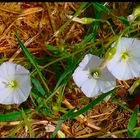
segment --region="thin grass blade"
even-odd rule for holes
[[[130,136],[131,137],[135,136],[134,135],[134,129],[136,125],[137,121],[138,111],[139,113],[139,107],[137,106],[135,106],[134,111],[129,121],[127,129],[128,129],[128,133]]]
[[[44,82],[44,78],[40,70],[38,65],[33,58],[33,57],[28,50],[24,45],[19,37],[17,31],[15,34],[19,44],[21,48],[27,57],[33,65],[37,71],[43,83],[46,88],[47,92],[49,92],[49,89],[45,81]]]

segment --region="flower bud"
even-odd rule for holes
[[[127,20],[130,21],[134,21],[139,15],[140,17],[140,6],[136,6],[138,7],[134,8],[133,13],[127,17]]]
[[[85,18],[80,18],[74,17],[72,20],[82,24],[90,24],[94,21],[96,20],[92,18],[88,18],[84,17]],[[67,16],[68,18],[72,18],[72,16],[68,15]]]
[[[133,14],[136,18],[137,17],[140,16],[140,6],[138,6],[134,9]]]
[[[65,138],[66,137],[64,133],[63,132],[59,130],[57,133],[59,139],[60,138]]]
[[[116,46],[112,47],[107,51],[107,53],[105,55],[105,60],[100,64],[100,68],[104,68],[106,65],[108,61],[112,59],[116,52]]]
[[[128,91],[129,91],[130,95],[132,95],[134,91],[140,84],[140,79],[139,79],[137,80],[136,80]]]

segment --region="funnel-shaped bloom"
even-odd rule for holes
[[[107,67],[110,72],[119,80],[124,80],[133,79],[135,77],[140,77],[140,40],[139,40],[135,38],[128,38],[122,37],[119,41],[119,42],[116,48],[116,52],[112,59],[108,62]],[[112,46],[114,46],[113,44]]]
[[[6,62],[1,65],[0,66],[0,103],[3,104],[20,104],[25,101],[28,97],[30,93],[31,89],[31,82],[30,78],[29,71],[24,68],[23,66],[19,65],[10,62]]]
[[[98,95],[102,93],[100,92],[106,92],[114,88],[116,84],[115,79],[112,75],[107,69],[108,68],[103,69],[99,69],[99,67],[98,67],[102,61],[99,57],[96,56],[91,54],[87,54],[76,69],[73,74],[73,78],[77,86],[80,87],[84,94],[88,97],[93,97]]]

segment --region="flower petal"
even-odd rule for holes
[[[17,76],[17,74],[15,78],[18,82],[18,85],[21,90],[22,90],[22,94],[27,98],[29,96],[31,89],[31,81],[29,75],[24,76],[24,77],[20,75]]]
[[[80,62],[79,66],[85,70],[94,69],[92,68],[97,68],[101,62],[102,60],[97,56],[90,54],[86,54],[82,61]]]
[[[135,57],[136,58],[140,58],[140,48],[133,48],[133,50],[131,52],[133,59]]]
[[[135,58],[131,60],[131,65],[128,67],[130,68],[132,73],[134,77],[140,77],[140,58]]]
[[[101,81],[98,81],[99,89],[100,87],[100,92],[105,93],[113,89],[113,87],[114,89],[116,85],[115,81],[105,81],[107,82],[103,81],[99,80]]]
[[[101,64],[102,60],[102,58],[101,60],[98,56],[92,55],[91,60],[90,58],[88,65],[84,68],[87,69],[91,69],[89,70],[96,69],[97,69],[100,64]]]
[[[115,84],[116,79],[110,72],[107,68],[105,68],[101,70],[101,76],[100,81],[106,81],[104,82],[108,81],[112,81],[110,82],[114,81]]]
[[[132,48],[131,46],[132,49],[130,50],[133,50],[133,48],[140,48],[140,40],[139,40],[136,38],[132,38],[132,43],[131,44]]]
[[[133,76],[130,68],[127,62],[125,61],[118,61],[116,57],[116,53],[115,56],[108,62],[107,67],[108,69],[112,74],[113,75],[119,80],[127,80],[135,77]]]
[[[79,63],[79,66],[82,68],[86,67],[86,66],[89,62],[90,58],[91,60],[92,54],[86,54],[82,61]]]
[[[131,52],[133,57],[140,57],[140,40],[139,40],[135,38],[133,42],[132,43],[132,47],[130,49]]]
[[[13,93],[13,91],[9,89],[4,87],[0,87],[0,103],[3,104],[11,104],[12,101],[13,103],[13,97],[12,99]]]
[[[19,104],[20,104],[26,100],[28,98],[29,94],[30,93],[24,93],[24,91],[22,89],[18,88],[18,89],[14,91],[14,103]]]
[[[82,87],[81,86],[88,78],[89,80],[89,72],[88,71],[84,71],[82,68],[78,67],[78,69],[77,67],[73,74],[72,77],[73,75],[73,79],[75,83],[76,83],[78,87]]]
[[[29,71],[22,66],[20,65],[16,65],[15,69],[16,73],[16,75],[25,75],[29,74]]]
[[[4,83],[8,82],[6,81],[8,80],[2,77],[0,77],[0,86],[2,86],[3,88],[4,84]]]
[[[15,73],[15,66],[17,65],[10,62],[4,62],[4,63],[0,65],[0,77],[3,77],[7,79],[12,78],[13,78],[13,77]]]
[[[11,62],[5,62],[1,65],[0,66],[0,70],[1,74],[0,72],[0,77],[5,77],[6,79],[10,79],[8,78],[12,79],[13,78],[15,74],[23,74],[21,75],[27,74],[30,72],[22,66],[20,65],[15,64]]]
[[[132,42],[135,40],[132,38],[128,38],[122,37],[119,41],[117,47],[117,53],[121,53],[123,51],[129,50],[132,44]]]
[[[93,79],[88,79],[87,82],[86,80],[84,84],[83,82],[83,86],[82,84],[81,89],[86,96],[89,97],[93,97],[98,95],[99,93],[99,89],[97,84],[96,83],[97,81]]]

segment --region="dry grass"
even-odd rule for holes
[[[0,45],[1,55],[3,55],[7,60],[11,59],[11,58],[18,49],[18,44],[14,34],[16,30],[18,30],[23,42],[24,42],[29,49],[31,53],[38,57],[42,57],[47,54],[51,55],[50,54],[46,48],[45,50],[44,44],[45,42],[49,42],[51,44],[55,45],[59,45],[63,39],[68,40],[73,43],[79,40],[84,31],[83,27],[79,24],[74,24],[69,26],[67,30],[62,34],[61,33],[61,37],[60,41],[58,38],[53,37],[53,36],[58,29],[66,22],[67,18],[66,19],[66,14],[73,14],[76,10],[79,7],[80,3],[76,4],[70,3],[52,3],[44,2],[46,3],[38,2],[34,3],[22,2],[14,3],[16,2],[12,3],[0,3],[0,39]],[[71,35],[75,34],[75,40],[72,40],[73,36]],[[18,57],[23,55],[21,55],[19,53]]]

